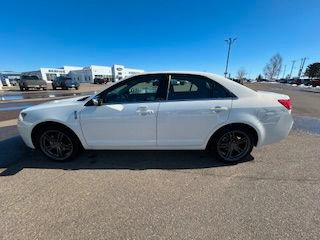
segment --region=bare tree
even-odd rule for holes
[[[264,68],[264,74],[266,78],[266,79],[271,80],[275,79],[280,73],[282,66],[282,58],[280,54],[275,54],[266,65]]]
[[[237,77],[236,78],[241,80],[244,79],[247,74],[246,70],[244,68],[240,68],[237,73]]]

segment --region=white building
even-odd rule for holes
[[[81,82],[93,83],[95,78],[105,78],[116,82],[121,80],[127,77],[144,72],[144,70],[128,68],[126,68],[122,65],[114,65],[110,67],[106,66],[91,65],[91,66],[78,70],[73,70],[69,72],[68,76],[69,76],[74,80]]]
[[[7,71],[3,71],[1,72],[0,73],[0,79],[3,80],[7,79],[12,80],[20,79],[20,77],[21,73],[19,72]]]
[[[57,77],[66,75],[71,71],[75,70],[79,70],[83,69],[82,67],[70,66],[65,66],[61,68],[40,68],[40,69],[35,71],[23,72],[22,75],[34,75],[39,77],[39,78],[44,80],[48,82],[49,83],[54,79]]]
[[[106,66],[90,65],[92,66],[84,67],[70,66],[66,66],[59,68],[41,68],[35,71],[23,72],[22,75],[35,75],[49,83],[56,78],[62,76],[68,76],[75,80],[80,82],[93,83],[95,78],[106,78],[112,81],[118,81],[130,76],[144,72],[144,70],[128,68],[126,68],[122,65],[114,65],[110,67]]]

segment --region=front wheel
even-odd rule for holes
[[[253,143],[254,143],[252,134],[248,131],[236,129],[230,128],[232,129],[225,129],[218,133],[214,140],[212,148],[217,157],[221,160],[226,162],[233,163],[239,162],[247,159],[249,156],[253,148]]]
[[[79,144],[75,135],[71,131],[67,129],[63,129],[56,127],[48,127],[41,130],[38,134],[37,141],[37,145],[40,150],[48,157],[56,161],[63,161],[70,160],[78,154],[79,150]]]

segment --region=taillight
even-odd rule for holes
[[[280,99],[277,101],[283,105],[283,106],[289,110],[293,109],[292,108],[292,104],[291,99]]]

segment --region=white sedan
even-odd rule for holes
[[[291,113],[291,99],[286,95],[252,90],[228,79],[210,73],[192,72],[158,72],[137,75],[112,85],[94,96],[79,97],[62,100],[57,100],[27,108],[20,113],[18,127],[20,134],[27,146],[41,150],[49,158],[60,161],[72,158],[82,149],[104,149],[175,150],[210,150],[219,159],[230,162],[236,162],[246,159],[250,154],[254,146],[260,146],[277,142],[288,136],[293,124]]]

